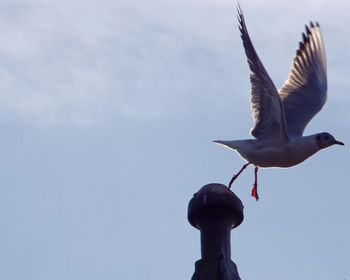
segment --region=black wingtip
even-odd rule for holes
[[[241,6],[239,2],[238,1],[237,7],[237,11],[239,15],[242,15],[243,14]]]
[[[304,47],[304,43],[301,41],[299,41],[299,50],[300,50]]]
[[[244,18],[242,9],[239,2],[238,1],[237,7],[238,19],[241,25],[242,21],[243,23]]]
[[[320,28],[320,25],[318,21],[312,22],[314,21],[310,21],[310,23],[309,23],[311,28]]]
[[[307,35],[306,37],[305,33],[302,33],[303,42],[306,43],[308,40]]]
[[[305,28],[307,36],[308,36],[312,33],[311,32],[308,26],[306,25],[305,24]],[[312,28],[314,26],[310,24]],[[310,21],[310,23],[311,23],[311,22]]]
[[[243,12],[239,2],[238,1],[237,7],[237,11],[238,15],[237,16],[239,24],[239,26],[238,26],[241,33],[242,34],[243,34],[244,24],[245,26]]]

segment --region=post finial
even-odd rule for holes
[[[213,183],[203,186],[193,197],[189,202],[188,211],[188,219],[191,225],[200,230],[201,234],[201,259],[197,261],[195,271],[192,280],[221,280],[225,279],[240,280],[236,265],[231,261],[230,233],[232,229],[240,225],[244,219],[243,210],[243,205],[240,199],[230,190],[225,185]]]

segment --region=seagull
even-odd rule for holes
[[[327,82],[325,50],[319,23],[310,22],[309,26],[305,25],[305,30],[296,53],[289,76],[281,88],[277,90],[257,54],[249,36],[242,11],[239,4],[237,8],[239,24],[239,28],[250,70],[251,94],[251,109],[254,122],[254,126],[250,133],[255,139],[225,141],[221,140],[212,141],[236,151],[247,162],[237,174],[233,176],[229,184],[229,190],[232,184],[248,165],[255,165],[255,179],[251,195],[257,200],[259,199],[257,188],[257,173],[259,168],[286,168],[294,166],[302,162],[317,152],[335,144],[344,145],[344,143],[337,140],[330,134],[326,132],[319,133],[308,136],[303,136],[303,131],[311,119],[321,110],[327,99]]]

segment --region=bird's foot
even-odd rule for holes
[[[260,200],[259,199],[259,196],[257,190],[257,184],[254,184],[253,187],[252,192],[252,196],[255,197],[256,201]]]
[[[247,166],[251,164],[252,163],[248,163],[244,165],[238,173],[233,176],[229,183],[229,184],[228,188],[230,189],[232,185],[232,184],[236,179],[243,171]]]
[[[230,189],[233,183],[236,179],[238,176],[238,174],[237,174],[233,176],[229,183],[229,184],[228,188]]]

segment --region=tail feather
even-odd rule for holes
[[[211,141],[218,144],[219,144],[232,149],[237,150],[237,147],[236,142],[238,141],[232,141],[216,140]]]

